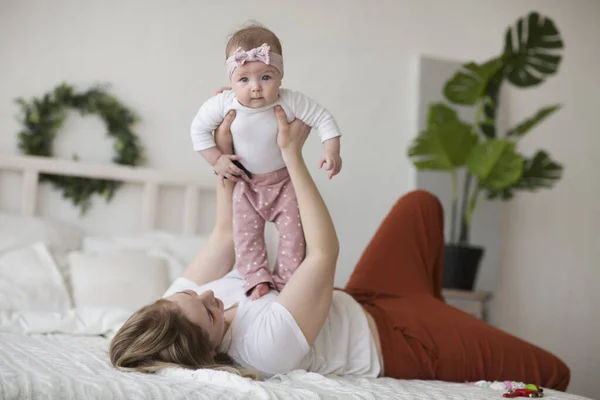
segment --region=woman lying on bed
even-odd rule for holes
[[[507,380],[522,381],[565,391],[570,377],[567,366],[550,353],[507,334],[444,303],[441,292],[444,239],[442,206],[435,197],[423,191],[409,193],[398,200],[364,252],[344,290],[334,290],[333,284],[338,254],[338,239],[326,206],[305,165],[301,151],[310,129],[299,120],[288,125],[282,110],[278,110],[279,129],[278,142],[297,194],[307,247],[306,258],[281,292],[272,291],[254,302],[244,295],[244,280],[233,267],[235,259],[232,236],[232,181],[217,185],[217,215],[215,228],[207,243],[181,277],[175,281],[162,299],[137,311],[122,327],[111,343],[110,355],[113,365],[124,370],[153,371],[168,366],[223,369],[256,378],[266,377],[299,369],[320,373],[366,377],[386,376],[401,379],[431,379],[447,381]],[[232,153],[229,126],[234,117],[228,116],[216,133],[218,146],[225,153]]]

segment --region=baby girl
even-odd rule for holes
[[[231,88],[208,99],[200,108],[191,125],[191,134],[194,151],[198,151],[220,177],[236,180],[236,175],[242,177],[234,189],[233,199],[234,231],[234,243],[236,255],[236,267],[245,279],[245,290],[254,300],[268,293],[270,288],[281,290],[305,256],[305,243],[296,196],[277,143],[278,127],[274,109],[277,104],[284,110],[289,122],[297,118],[318,131],[324,149],[318,168],[326,164],[330,179],[341,171],[340,144],[340,131],[332,115],[323,107],[303,94],[280,87],[284,73],[281,43],[275,34],[262,26],[249,26],[235,33],[227,43],[225,64]],[[213,132],[231,109],[237,113],[231,127],[235,156],[221,153],[216,147]],[[279,243],[273,272],[269,269],[264,234],[265,221],[274,223],[279,235]]]

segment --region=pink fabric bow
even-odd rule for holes
[[[236,50],[233,55],[233,59],[237,64],[238,67],[242,65],[247,61],[260,61],[267,65],[270,64],[270,58],[269,54],[270,50],[270,46],[265,43],[259,47],[252,49],[248,51],[244,51],[241,47]]]
[[[226,60],[226,69],[230,80],[234,70],[238,67],[242,66],[245,62],[260,61],[267,65],[271,65],[279,71],[283,78],[283,59],[281,55],[270,51],[270,46],[265,43],[259,47],[251,49],[247,51],[243,50],[241,47],[236,50],[231,57]]]

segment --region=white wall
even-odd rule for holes
[[[493,308],[492,320],[499,326],[554,351],[573,368],[572,392],[600,396],[600,383],[594,379],[600,366],[600,352],[597,344],[599,295],[592,291],[599,279],[597,266],[600,208],[595,197],[600,188],[593,162],[600,143],[597,120],[600,61],[598,49],[600,2],[579,0],[482,1],[334,0],[216,2],[212,1],[72,0],[0,0],[0,153],[17,153],[14,97],[39,95],[63,80],[85,87],[98,81],[110,82],[119,98],[139,112],[143,119],[137,130],[146,146],[151,167],[207,172],[201,158],[190,150],[189,124],[200,103],[218,87],[226,83],[222,66],[226,36],[250,18],[259,20],[279,34],[284,46],[286,69],[285,85],[313,96],[333,112],[345,134],[343,141],[344,172],[331,182],[313,167],[314,174],[335,219],[342,246],[337,284],[343,284],[370,236],[397,196],[414,186],[414,175],[404,154],[416,127],[416,56],[420,53],[458,60],[486,58],[500,49],[505,27],[534,8],[555,18],[568,47],[561,74],[538,89],[510,95],[509,122],[519,120],[547,102],[565,102],[565,107],[541,130],[523,142],[524,149],[546,148],[566,165],[566,177],[557,189],[513,201],[505,226],[506,244],[503,253],[500,285]],[[76,150],[86,159],[109,160],[111,142],[103,138],[100,122],[72,117],[56,143],[58,155],[67,157]],[[56,197],[43,204],[43,212],[75,218],[73,210]],[[112,208],[121,207],[122,218],[114,218],[133,231],[137,222],[128,219],[127,207],[118,196]],[[305,152],[311,167],[317,164],[320,145],[313,139]],[[89,217],[102,226],[104,206],[96,205]],[[16,207],[10,192],[5,206]]]
[[[492,322],[543,347],[550,348],[563,357],[572,370],[571,390],[595,398],[600,398],[600,295],[598,288],[600,282],[600,182],[597,163],[600,140],[598,119],[600,84],[600,53],[598,45],[600,27],[597,22],[600,15],[600,2],[575,1],[571,2],[552,2],[543,9],[554,17],[563,35],[566,46],[565,57],[560,74],[537,89],[524,91],[509,90],[505,97],[510,121],[517,122],[534,113],[542,104],[562,103],[565,107],[521,142],[520,149],[531,154],[540,147],[546,149],[565,165],[564,178],[554,190],[521,196],[509,205],[502,229],[504,245],[496,300],[492,306]]]

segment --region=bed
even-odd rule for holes
[[[107,355],[109,340],[134,309],[160,296],[205,240],[205,234],[197,231],[202,208],[200,193],[213,191],[214,177],[169,173],[165,171],[109,165],[77,163],[69,161],[11,155],[0,157],[0,171],[12,171],[22,175],[20,212],[0,212],[0,399],[177,399],[181,398],[208,399],[220,398],[285,399],[497,399],[503,396],[498,384],[483,388],[471,382],[465,383],[323,376],[298,370],[285,375],[278,375],[264,382],[256,382],[221,371],[204,370],[166,369],[156,374],[124,373],[112,368]],[[142,230],[136,235],[94,236],[76,226],[36,215],[39,193],[39,178],[41,173],[50,173],[119,180],[142,187],[140,216]],[[181,187],[184,192],[181,214],[181,232],[169,232],[157,229],[158,193],[162,185]],[[578,396],[546,390],[545,397],[559,399],[583,399]],[[139,275],[144,276],[144,285],[136,284]]]

